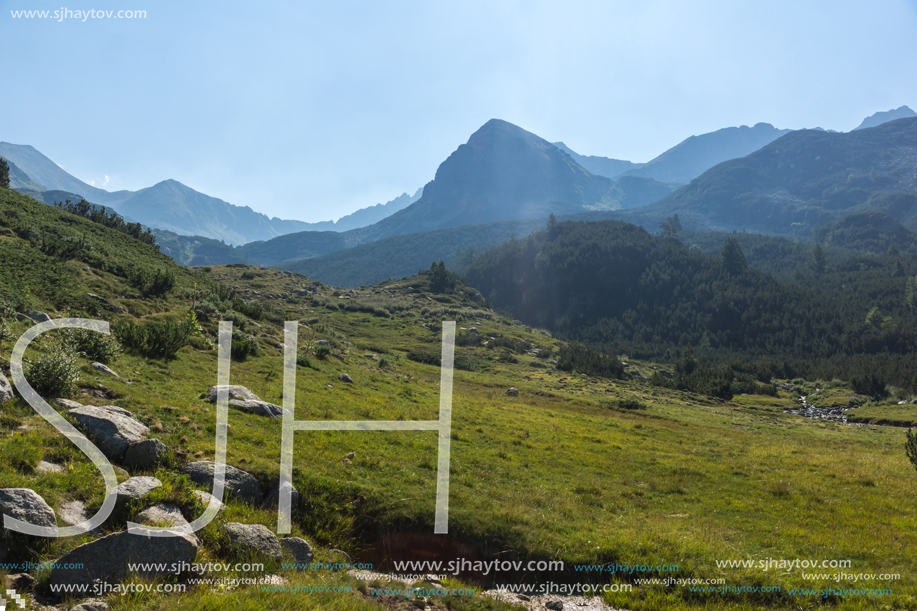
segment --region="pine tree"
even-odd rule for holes
[[[908,429],[906,432],[906,442],[905,446],[906,450],[906,454],[913,466],[917,469],[917,435],[912,430]]]
[[[909,308],[917,308],[917,276],[907,278],[905,297],[906,295],[906,303]]]
[[[822,275],[827,269],[827,259],[823,248],[820,243],[816,243],[812,251],[812,256],[810,260],[810,265],[817,276],[818,275]]]
[[[436,293],[440,293],[444,291],[448,282],[448,273],[445,267],[444,261],[440,259],[439,263],[433,262],[430,269],[431,276],[430,283],[431,290]]]
[[[6,160],[0,157],[0,188],[10,189],[10,180],[9,175],[10,169],[8,164]]]
[[[744,272],[747,268],[747,262],[743,251],[737,240],[733,238],[727,238],[724,242],[721,252],[723,259],[723,264],[724,268],[728,273],[737,274]]]
[[[669,217],[664,221],[659,223],[662,236],[668,238],[676,238],[680,227],[680,222],[676,221],[677,214],[675,217]]]

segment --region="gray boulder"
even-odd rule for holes
[[[258,503],[263,495],[261,486],[257,479],[252,474],[227,464],[225,470],[225,489],[227,493],[235,496],[241,500],[251,503]],[[201,461],[188,464],[184,470],[194,483],[205,486],[212,491],[215,467],[215,463],[208,461]]]
[[[47,322],[51,320],[50,316],[46,313],[38,311],[35,311],[26,313],[26,316],[37,323]]]
[[[142,440],[148,431],[146,426],[133,419],[128,411],[112,406],[99,407],[89,406],[84,406],[79,408],[68,410],[67,414],[76,420],[78,427],[91,437],[102,452],[111,460],[120,460],[129,446]]]
[[[123,458],[125,465],[135,469],[150,470],[155,469],[159,462],[166,457],[169,451],[168,447],[158,439],[148,439],[142,441],[136,442],[128,446]]]
[[[265,497],[264,506],[265,509],[275,510],[278,508],[280,489],[280,483],[278,479],[274,484],[271,489]],[[291,484],[287,484],[291,491],[291,511],[296,512],[301,500],[301,496],[298,490]]]
[[[14,397],[14,393],[13,388],[11,384],[7,378],[0,372],[0,404],[4,403],[10,400]]]
[[[98,362],[94,362],[90,364],[95,370],[111,375],[115,377],[119,377],[118,374],[106,365]]]
[[[351,557],[345,552],[341,550],[336,549],[332,549],[326,552],[326,558],[328,562],[333,563],[351,565],[352,561]]]
[[[284,551],[293,559],[296,564],[303,565],[309,564],[314,559],[314,551],[307,541],[303,539],[295,537],[288,537],[281,540],[281,545]],[[299,569],[305,569],[305,566],[300,566]]]
[[[57,523],[54,511],[39,494],[30,489],[22,488],[2,488],[0,492],[0,513],[29,523],[37,526],[48,527],[56,527]],[[0,536],[6,536],[6,531],[0,520]]]
[[[283,417],[284,409],[279,406],[263,401],[262,400],[230,400],[228,404],[239,409],[256,415],[274,418]]]
[[[67,584],[90,585],[96,580],[112,582],[128,574],[128,563],[148,563],[144,570],[136,573],[147,578],[164,577],[170,574],[169,570],[173,563],[193,562],[196,558],[199,545],[193,537],[181,534],[171,537],[155,537],[143,535],[133,535],[123,531],[88,542],[74,549],[56,561],[57,567],[79,565],[81,569],[65,568],[53,568],[49,580],[49,585],[54,586]],[[159,570],[154,564],[161,564],[164,570]]]
[[[280,543],[275,535],[263,525],[254,524],[228,523],[224,525],[224,530],[229,537],[232,544],[236,549],[244,554],[255,553],[277,560],[283,558]]]
[[[511,387],[504,393],[506,396],[517,397],[519,396],[519,392],[516,388],[512,387]]]
[[[130,502],[136,499],[140,499],[146,496],[155,489],[162,486],[162,482],[155,477],[145,476],[133,477],[118,485],[115,489],[117,495],[116,506],[116,510],[123,509]]]
[[[344,382],[350,384],[354,384],[354,383],[353,379],[349,375],[345,373],[340,373],[339,378]]]
[[[244,386],[236,385],[228,385],[227,387],[229,394],[229,399],[244,400],[260,400],[260,398]],[[217,399],[217,394],[221,386],[211,386],[207,392],[208,400],[213,403],[215,403]]]

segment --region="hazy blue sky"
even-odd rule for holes
[[[489,118],[502,118],[552,141],[562,140],[577,152],[644,162],[685,138],[727,126],[768,122],[782,128],[820,127],[848,131],[874,111],[917,105],[917,6],[916,0],[751,2],[747,1],[565,1],[271,2],[59,1],[0,0],[0,140],[33,145],[80,179],[111,190],[141,188],[170,177],[211,195],[273,215],[310,221],[328,220],[417,188],[432,179],[439,164]],[[147,10],[146,19],[12,19],[11,10]]]

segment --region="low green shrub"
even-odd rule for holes
[[[121,344],[128,350],[138,354],[152,358],[174,358],[178,351],[189,343],[192,337],[202,333],[195,313],[190,311],[183,321],[169,320],[158,322],[135,323],[129,320],[122,321],[112,326],[112,332]]]
[[[78,353],[91,360],[107,364],[113,362],[122,352],[122,347],[116,338],[99,332],[85,329],[68,329],[63,332],[63,344],[72,351]]]
[[[609,378],[619,378],[623,373],[624,369],[621,361],[613,356],[608,356],[593,348],[575,343],[569,343],[561,346],[558,358],[557,368],[562,371],[584,373],[590,376]]]
[[[77,363],[77,354],[63,344],[52,344],[46,353],[26,365],[24,369],[25,376],[33,388],[42,396],[51,397],[70,396],[80,377],[80,373]]]
[[[159,268],[152,271],[140,268],[134,268],[127,272],[128,281],[134,286],[146,294],[155,296],[164,294],[173,288],[175,284],[175,275],[172,271]]]
[[[249,335],[241,331],[234,327],[232,332],[231,351],[231,359],[241,362],[244,361],[250,356],[256,356],[258,347],[255,339]]]
[[[625,399],[619,400],[612,402],[611,409],[630,410],[644,410],[648,407],[634,399],[630,398],[631,399]]]

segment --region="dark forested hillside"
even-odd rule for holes
[[[783,251],[787,259],[807,262],[793,276],[780,279],[750,267],[739,241],[726,235],[718,255],[705,254],[674,239],[650,235],[644,229],[618,221],[554,223],[524,239],[511,241],[480,256],[467,273],[468,281],[497,307],[510,310],[527,323],[547,326],[562,337],[590,344],[610,353],[671,358],[687,345],[711,356],[786,360],[811,365],[835,362],[837,371],[866,366],[855,355],[898,354],[906,361],[916,346],[914,328],[917,317],[907,298],[908,277],[917,273],[914,257],[863,255],[823,259],[786,241]]]

